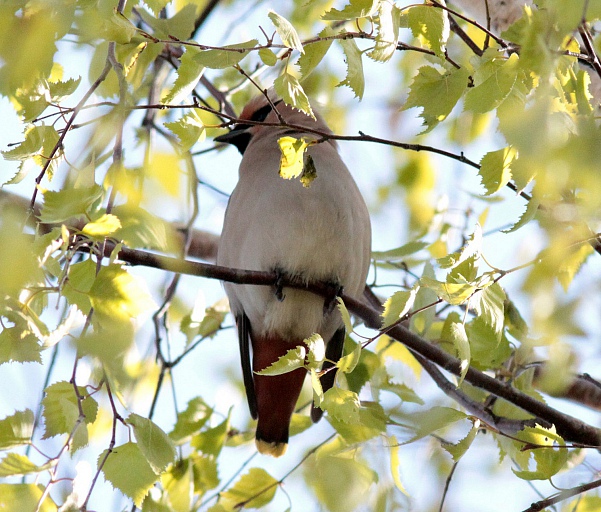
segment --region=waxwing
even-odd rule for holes
[[[362,295],[370,262],[371,228],[368,211],[359,189],[339,155],[335,141],[289,126],[265,126],[244,124],[244,120],[279,123],[275,108],[287,125],[311,128],[325,134],[332,133],[318,113],[315,119],[292,108],[275,96],[270,103],[264,95],[255,98],[243,109],[239,123],[230,132],[214,140],[235,145],[242,155],[238,182],[228,202],[217,258],[218,265],[242,269],[274,272],[312,282],[323,281],[342,288],[347,295],[357,298]],[[251,415],[257,420],[256,443],[259,452],[277,457],[286,453],[290,421],[307,372],[303,367],[278,376],[264,376],[254,373],[266,368],[314,333],[320,334],[326,344],[326,359],[336,361],[341,357],[345,338],[345,328],[338,309],[324,304],[323,298],[304,290],[286,288],[278,291],[274,287],[225,283],[225,290],[237,325],[244,382]],[[288,180],[279,176],[281,153],[277,140],[285,136],[319,141],[307,149],[316,169],[316,179],[306,188],[298,179]],[[331,370],[320,377],[324,392],[334,384],[335,372]],[[323,411],[314,406],[311,413],[313,421],[318,421]]]

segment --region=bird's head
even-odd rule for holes
[[[315,114],[316,119],[288,105],[271,90],[269,96],[270,102],[264,94],[253,98],[243,109],[238,122],[231,131],[214,139],[215,141],[234,145],[243,155],[251,140],[265,134],[275,130],[293,135],[301,132],[293,128],[272,126],[264,126],[244,123],[247,121],[273,123],[280,123],[280,116],[286,124],[306,127],[328,133],[332,133],[319,114]],[[277,112],[274,111],[274,106]]]

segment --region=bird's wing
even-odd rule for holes
[[[235,317],[238,330],[239,343],[244,386],[251,415],[253,419],[257,419],[257,401],[255,392],[252,368],[250,350],[251,343],[250,338],[250,323],[248,318],[244,312]]]
[[[345,338],[345,328],[341,326],[334,334],[326,347],[326,359],[329,359],[322,365],[322,371],[335,367],[335,363],[337,363],[342,356]],[[335,380],[337,369],[335,368],[320,376],[320,380],[322,387],[324,393],[333,387]],[[321,418],[323,414],[323,410],[313,404],[311,410],[311,418],[314,423],[318,422]]]

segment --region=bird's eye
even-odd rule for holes
[[[268,104],[259,109],[253,113],[250,119],[252,121],[261,122],[265,121],[266,118],[272,110],[272,105]],[[276,102],[275,101],[274,106],[275,106],[283,100],[280,100]]]

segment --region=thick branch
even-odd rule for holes
[[[209,278],[240,284],[247,284],[275,286],[277,281],[285,286],[303,288],[325,297],[331,296],[331,288],[322,283],[312,283],[305,285],[299,280],[284,279],[272,272],[250,271],[176,259],[131,249],[123,249],[119,254],[119,258],[133,265],[140,265]],[[465,376],[465,380],[473,385],[508,401],[532,415],[555,425],[559,434],[567,440],[587,445],[596,446],[601,445],[601,434],[599,430],[575,418],[561,412],[471,367]],[[460,375],[460,361],[404,327],[396,326],[386,332],[389,336],[405,345],[411,350],[453,374]],[[343,294],[342,298],[350,312],[362,319],[369,328],[378,329],[381,324],[381,317],[379,311],[363,302]]]

